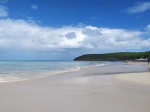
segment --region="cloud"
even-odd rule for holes
[[[7,17],[8,15],[8,11],[7,13],[8,8],[6,6],[0,5],[0,17]]]
[[[20,56],[25,56],[25,54],[29,57],[33,56],[32,58],[38,57],[38,59],[43,57],[52,59],[57,58],[57,59],[62,58],[73,57],[86,53],[93,53],[110,52],[121,51],[140,50],[144,48],[149,48],[150,46],[150,37],[144,38],[145,35],[150,35],[150,32],[147,30],[143,31],[138,31],[122,29],[103,28],[99,27],[89,26],[66,26],[57,28],[40,26],[34,22],[34,24],[28,21],[11,19],[7,18],[8,19],[0,19],[0,49],[1,54],[8,54],[8,52],[12,52],[9,54],[11,55],[13,51]],[[149,28],[149,24],[147,28],[148,30]]]
[[[140,38],[140,36],[142,32],[138,31],[130,31],[123,29],[117,29],[103,28],[100,28],[93,30],[93,32],[89,34],[89,32],[86,33],[87,37],[88,38],[85,38],[83,42],[84,42],[85,45],[88,45],[89,48],[95,48],[108,50],[109,49],[118,49],[122,50],[120,49],[130,49],[134,48],[135,49],[139,48],[139,46],[137,47],[136,43],[141,43]],[[99,30],[99,33],[95,33],[95,31],[98,32]],[[91,34],[93,33],[94,35],[92,36]]]
[[[31,5],[31,7],[33,10],[37,10],[38,8],[38,6],[36,5]]]
[[[134,6],[128,9],[127,12],[130,13],[140,13],[144,12],[148,10],[150,10],[150,2],[144,2],[142,3],[138,3]]]
[[[80,28],[75,28],[70,26],[66,27],[57,28],[47,27],[42,27],[35,24],[31,24],[30,22],[23,20],[2,19],[1,19],[0,22],[0,44],[1,42],[0,47],[13,48],[13,47],[19,49],[37,50],[48,49],[67,48],[74,48],[79,47],[79,41],[80,41],[84,38],[81,32],[82,29]],[[75,32],[74,37],[75,35],[77,36],[71,39],[66,38],[66,33],[70,35],[67,35],[67,36],[73,36],[73,33],[69,34],[71,33],[69,32]],[[61,35],[63,36],[60,36]]]
[[[102,35],[101,34],[99,30],[100,29],[95,27],[89,26],[87,27],[82,30],[82,33],[87,36],[92,36],[93,37],[98,36]]]

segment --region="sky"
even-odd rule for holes
[[[113,52],[139,52],[150,51],[150,0],[0,0],[0,60],[73,60],[74,58],[84,54],[97,54]]]

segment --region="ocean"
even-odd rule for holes
[[[108,64],[110,64],[110,62],[101,62],[97,61],[93,62],[87,61],[0,61],[0,83],[7,82],[18,81],[32,79],[37,78],[44,77],[57,74],[59,73],[71,71],[76,71],[83,67],[98,66],[102,66]]]

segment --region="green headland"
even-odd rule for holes
[[[142,59],[146,59],[150,58],[150,51],[145,51],[147,52],[119,52],[113,53],[99,54],[86,54],[75,58],[74,61],[116,61],[116,60],[120,61],[129,60]]]

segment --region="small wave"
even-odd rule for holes
[[[17,81],[21,81],[26,80],[25,78],[13,77],[10,76],[6,77],[0,78],[0,83],[11,82]]]
[[[94,65],[85,66],[81,66],[81,68],[87,68],[96,67],[108,65],[109,64],[92,64]]]
[[[0,83],[13,82],[20,81],[29,80],[33,79],[46,77],[49,76],[58,74],[68,72],[70,72],[77,71],[81,68],[78,66],[74,68],[70,68],[63,70],[54,70],[52,71],[39,73],[38,76],[25,78],[15,77],[9,76],[5,77],[1,77],[0,79]]]
[[[109,64],[96,64],[98,65],[94,65],[97,66],[104,66]]]
[[[80,70],[81,68],[82,67],[78,66],[74,68],[70,68],[63,70],[55,70],[44,73],[39,74],[39,76],[37,76],[34,78],[31,79],[40,78],[41,78],[54,75],[62,73],[71,72]],[[43,76],[43,74],[44,74],[44,75]]]
[[[26,78],[22,77],[11,77],[13,76],[1,77],[0,79],[0,83],[13,82],[19,81],[30,80],[34,79],[47,77],[50,76],[59,74],[64,73],[77,71],[83,68],[86,68],[84,69],[88,68],[101,66],[108,65],[106,64],[94,64],[96,65],[84,66],[78,66],[70,68],[67,68],[63,70],[50,70],[52,71],[42,72],[35,75],[37,76],[29,77],[24,77]]]
[[[1,77],[0,79],[0,83],[11,82],[21,81],[34,79],[47,77],[50,76],[59,74],[64,73],[77,71],[83,68],[86,68],[95,67],[107,65],[108,64],[94,64],[96,65],[84,66],[78,66],[71,68],[67,68],[63,70],[54,70],[46,72],[42,72],[36,75],[37,76],[22,78],[24,77],[14,77],[10,76],[6,77]]]

